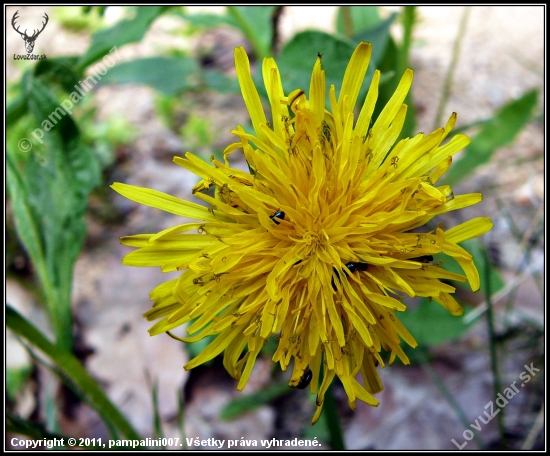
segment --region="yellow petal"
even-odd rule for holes
[[[454,227],[445,232],[445,239],[454,243],[459,243],[472,238],[481,236],[489,231],[493,228],[493,223],[489,217],[477,217]]]
[[[210,221],[217,221],[214,215],[203,206],[189,202],[155,190],[121,183],[112,183],[111,188],[123,196],[131,200],[141,204],[159,209],[180,216]]]
[[[257,133],[261,141],[266,141],[266,139],[261,131],[260,124],[267,124],[267,121],[260,97],[251,76],[249,59],[243,47],[241,46],[235,48],[234,56],[237,76],[245,104],[249,113],[254,129]]]
[[[354,51],[349,62],[345,72],[341,90],[338,99],[338,103],[341,107],[346,96],[348,97],[348,107],[349,111],[353,111],[360,90],[363,83],[370,60],[372,49],[371,43],[361,42]]]

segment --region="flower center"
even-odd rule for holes
[[[315,232],[309,231],[309,230],[304,233],[303,238],[303,242],[308,246],[312,248],[314,248],[318,246],[322,241],[322,240],[319,235]]]

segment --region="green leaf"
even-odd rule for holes
[[[209,70],[205,71],[202,71],[198,74],[201,79],[201,83],[208,89],[213,90],[220,93],[240,93],[240,87],[236,78],[228,76],[221,72],[217,70]]]
[[[11,399],[15,399],[16,395],[22,388],[26,382],[29,378],[32,372],[32,367],[29,365],[25,366],[13,367],[6,366],[5,371],[5,386],[6,396]]]
[[[323,66],[325,70],[327,87],[335,83],[337,97],[339,92],[346,67],[355,48],[350,41],[319,31],[305,31],[297,34],[285,45],[277,62],[284,88],[286,93],[298,88],[309,91],[312,70],[319,53],[323,55]],[[262,82],[258,87],[264,87]]]
[[[74,86],[78,84],[79,80],[83,75],[74,70],[78,61],[78,57],[59,57],[57,58],[47,59],[38,61],[33,71],[34,76],[42,78],[43,81],[52,84],[57,84],[63,88],[68,93],[75,91]]]
[[[189,22],[194,26],[198,27],[213,28],[218,27],[222,25],[229,25],[237,28],[238,26],[232,16],[225,14],[217,14],[199,13],[191,14],[184,12],[179,12],[175,14],[180,16],[184,19]]]
[[[80,392],[103,418],[105,422],[121,432],[126,438],[141,440],[139,435],[120,412],[110,401],[102,390],[73,355],[52,344],[42,333],[10,306],[6,306],[6,325],[9,329],[46,355],[62,372],[74,384],[68,386],[76,386]]]
[[[38,124],[45,131],[44,138],[44,142],[50,142],[54,147],[59,147],[62,141],[69,142],[77,140],[79,135],[78,127],[72,118],[69,112],[65,110],[53,94],[48,85],[39,79],[27,73],[23,79],[23,86],[28,105],[28,109],[35,119]]]
[[[70,301],[73,265],[81,249],[86,232],[85,224],[82,217],[87,205],[88,194],[100,182],[100,170],[97,161],[89,148],[82,143],[79,130],[70,113],[65,111],[45,83],[29,74],[25,74],[23,84],[29,110],[41,127],[42,137],[37,139],[46,150],[42,157],[31,151],[21,171],[17,170],[15,162],[10,164],[12,179],[9,190],[17,196],[15,213],[19,236],[33,259],[46,299],[49,313],[59,343],[69,350],[72,344],[72,322]]]
[[[44,256],[44,241],[41,235],[40,224],[40,220],[34,209],[27,204],[28,196],[25,184],[19,171],[12,157],[12,152],[6,151],[6,160],[7,168],[6,172],[7,182],[7,187],[13,212],[18,235],[22,242],[33,264],[37,269],[39,276],[44,274],[45,261]]]
[[[108,29],[100,31],[93,35],[91,44],[88,49],[78,62],[77,69],[81,71],[92,63],[106,55],[113,49],[129,43],[141,41],[149,27],[155,19],[171,7],[163,6],[140,6],[135,8],[135,17],[123,20]]]
[[[11,126],[27,113],[27,101],[24,95],[19,95],[12,101],[7,105],[6,110],[6,128]]]
[[[307,93],[309,89],[312,70],[319,52],[323,55],[322,60],[325,71],[327,87],[334,83],[337,96],[338,96],[345,70],[355,49],[355,44],[348,40],[319,31],[305,31],[295,35],[284,47],[277,61],[285,93],[298,88],[304,89]],[[385,45],[389,36],[389,28],[396,15],[392,15],[388,20],[383,21],[375,28],[358,36],[357,42],[362,41],[373,42],[373,52],[367,73],[358,99],[360,103],[363,101],[380,58],[383,54]],[[266,97],[262,82],[257,74],[255,80],[261,94]],[[383,80],[387,80],[388,75],[386,73]],[[327,103],[329,95],[327,89]]]
[[[354,35],[356,35],[373,28],[381,21],[381,18],[377,6],[350,6],[353,27]],[[345,36],[344,25],[343,27],[342,10],[340,6],[337,13],[336,23],[337,33]]]
[[[153,380],[148,370],[146,370],[145,373],[148,388],[149,388],[151,395],[153,410],[153,439],[160,439],[164,438],[164,434],[162,426],[162,422],[160,414],[158,399],[158,378]],[[162,449],[167,449],[164,445]]]
[[[354,35],[353,40],[357,44],[362,41],[372,43],[372,49],[371,62],[369,65],[369,73],[372,75],[377,66],[384,54],[390,37],[390,27],[394,21],[397,15],[398,14],[394,12],[386,19],[377,23],[374,27],[368,29]]]
[[[275,6],[228,6],[228,11],[238,28],[240,29],[251,44],[257,57],[260,61],[265,57],[271,56],[270,48],[273,36],[272,17]]]
[[[32,439],[40,440],[45,439],[52,440],[56,438],[59,439],[65,438],[58,434],[50,433],[42,423],[38,423],[23,419],[7,410],[6,411],[6,431],[17,434],[26,436]]]
[[[535,89],[525,94],[519,99],[507,104],[490,120],[484,124],[480,132],[472,139],[472,143],[465,150],[461,158],[455,162],[444,176],[445,183],[450,184],[456,183],[471,173],[477,167],[488,162],[495,151],[499,148],[511,143],[517,135],[531,119],[533,111],[537,102],[538,90]]]
[[[194,84],[192,76],[197,72],[198,68],[197,63],[193,59],[184,57],[152,57],[148,58],[137,59],[121,63],[110,69],[100,82],[110,84],[142,84],[147,85],[160,92],[167,95],[176,95],[192,88]]]
[[[396,315],[413,336],[421,347],[438,345],[444,342],[459,339],[472,325],[472,323],[465,324],[463,317],[452,316],[446,309],[434,301],[430,302],[426,298],[422,298],[419,306],[414,309],[408,309],[402,313],[396,313]]]
[[[245,413],[255,409],[272,401],[284,395],[288,394],[292,391],[286,383],[278,383],[269,386],[264,389],[251,394],[237,397],[228,403],[220,413],[220,418],[223,420],[229,420],[238,417]]]

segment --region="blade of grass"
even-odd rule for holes
[[[519,99],[512,100],[499,109],[490,121],[486,123],[472,139],[471,144],[463,151],[462,155],[453,165],[444,178],[445,183],[451,185],[471,175],[474,169],[489,162],[494,152],[500,148],[512,143],[525,126],[533,119],[533,112],[537,105],[538,95],[538,90],[534,89],[522,95]]]
[[[503,289],[493,295],[490,302],[497,302],[510,294],[514,290],[520,286],[524,281],[536,271],[537,267],[536,265],[531,265],[519,276],[508,281]],[[488,309],[488,301],[485,301],[476,306],[471,312],[462,317],[465,324],[471,323],[481,317]]]
[[[182,450],[187,450],[186,436],[184,424],[184,400],[183,389],[181,389],[178,394],[177,401],[178,399],[178,406],[177,419],[180,436],[182,443]]]
[[[158,379],[153,380],[148,370],[145,370],[146,381],[151,393],[153,410],[153,440],[162,439],[164,436],[160,415],[158,403]],[[166,451],[166,446],[162,448]]]
[[[521,447],[521,450],[526,451],[532,450],[536,439],[541,430],[544,428],[545,418],[545,408],[544,404],[543,404],[538,414],[534,424],[529,433],[527,437]]]
[[[6,409],[6,423],[5,421],[6,428],[6,432],[11,432],[17,434],[26,436],[36,440],[49,439],[62,439],[64,437],[57,433],[49,432],[42,423],[38,423],[23,419]]]
[[[541,205],[531,221],[530,225],[523,235],[521,231],[516,224],[514,219],[509,212],[500,199],[497,199],[496,202],[499,209],[503,214],[509,224],[510,230],[515,239],[518,244],[517,251],[510,264],[514,265],[518,260],[521,254],[522,250],[525,250],[525,262],[529,265],[531,257],[531,249],[526,247],[530,238],[538,223],[543,220],[544,212],[544,205]],[[506,322],[509,326],[510,321],[509,317],[512,311],[518,289],[516,288],[511,292],[506,304],[505,309]],[[534,280],[537,287],[538,287],[542,297],[545,296],[543,287],[540,282],[541,281],[535,279],[541,275],[534,271],[533,272]],[[514,271],[516,275],[521,271],[521,264],[517,263]]]
[[[94,405],[89,400],[87,396],[75,385],[69,377],[56,366],[51,364],[36,353],[28,342],[19,338],[20,345],[23,345],[29,355],[34,362],[39,364],[49,371],[52,374],[62,383],[66,385],[82,402],[94,409]],[[110,423],[108,419],[103,419],[104,423],[108,429],[112,439],[118,439],[118,433],[115,427]]]
[[[496,398],[501,390],[501,384],[499,372],[495,330],[494,325],[493,307],[491,297],[491,290],[490,273],[491,263],[487,252],[485,249],[484,254],[485,282],[485,296],[488,304],[487,309],[487,321],[489,336],[491,363],[491,367],[493,375],[493,381],[494,397]],[[504,420],[504,409],[503,407],[497,417],[500,436],[500,445],[503,450],[507,448]]]
[[[465,33],[468,20],[470,13],[470,7],[466,6],[463,12],[459,26],[457,36],[454,43],[450,65],[446,75],[442,92],[438,107],[436,113],[433,130],[437,129],[440,126],[444,110],[447,104],[451,91],[456,65],[460,52],[460,47]]]
[[[471,424],[461,406],[451,393],[435,370],[429,363],[428,357],[426,355],[425,350],[420,347],[417,347],[415,354],[422,368],[429,376],[432,381],[436,386],[440,393],[448,403],[455,413],[465,428],[470,429],[470,423]],[[474,439],[478,445],[479,449],[484,449],[485,445],[483,441],[476,431],[474,433]]]
[[[130,439],[143,440],[116,407],[112,404],[103,391],[73,355],[54,345],[36,328],[9,305],[6,308],[6,327],[41,351],[54,362],[65,375],[80,389],[82,394],[86,396],[88,400],[103,418],[108,420],[111,425],[117,429],[125,436]]]
[[[46,382],[45,393],[45,400],[44,398],[45,405],[46,425],[49,430],[54,433],[60,433],[60,429],[58,413],[59,408],[56,402],[55,394],[55,390],[57,390],[58,384],[53,378],[48,378]]]
[[[343,434],[339,417],[333,392],[333,384],[328,389],[325,395],[323,411],[329,431],[331,449],[337,451],[345,451],[345,444]]]
[[[403,29],[403,40],[399,49],[397,60],[397,74],[399,78],[402,76],[409,67],[409,57],[413,30],[416,19],[416,10],[414,6],[405,6],[403,12],[403,17],[402,21]],[[405,104],[409,107],[403,128],[403,135],[408,136],[412,136],[416,123],[416,113],[414,107],[414,101],[410,90],[405,99]]]
[[[255,409],[272,401],[292,391],[286,383],[276,383],[263,389],[248,395],[238,397],[228,403],[220,413],[220,418],[223,420],[227,420],[235,418],[245,413]]]

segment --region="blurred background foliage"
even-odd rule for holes
[[[74,265],[88,235],[84,215],[91,210],[90,201],[108,199],[108,179],[124,157],[124,150],[139,134],[122,115],[97,121],[94,89],[73,105],[70,115],[61,115],[50,128],[44,123],[85,79],[97,72],[106,55],[117,61],[101,78],[96,87],[135,84],[148,86],[156,92],[155,110],[162,123],[185,140],[187,147],[204,156],[221,153],[223,146],[215,147],[216,132],[208,115],[194,111],[196,99],[187,95],[214,93],[240,94],[235,75],[215,64],[216,55],[206,47],[191,52],[167,47],[156,55],[119,60],[118,53],[126,45],[141,41],[157,18],[171,16],[186,22],[180,33],[184,37],[197,37],[209,30],[227,27],[240,31],[255,67],[265,57],[276,56],[285,89],[307,88],[318,51],[322,53],[327,82],[339,88],[347,62],[360,40],[373,43],[373,54],[359,100],[363,100],[376,67],[382,72],[376,115],[390,98],[409,62],[413,31],[417,20],[415,7],[404,7],[383,16],[378,7],[339,7],[334,34],[319,30],[300,31],[282,43],[278,24],[284,6],[247,7],[229,6],[216,14],[189,12],[187,8],[171,6],[124,7],[120,21],[107,27],[104,16],[108,7],[96,7],[55,7],[50,16],[64,29],[92,36],[89,45],[81,54],[51,57],[31,64],[16,62],[22,71],[20,79],[7,82],[6,140],[7,196],[6,257],[7,273],[35,292],[46,309],[53,339],[44,334],[7,303],[6,324],[31,356],[25,365],[6,368],[7,431],[39,439],[61,434],[60,417],[64,409],[53,393],[43,395],[43,409],[47,411],[43,421],[18,417],[10,406],[32,376],[36,362],[53,372],[51,384],[42,387],[53,392],[60,382],[101,417],[112,438],[140,438],[137,432],[107,396],[101,386],[89,375],[75,346],[71,298]],[[445,177],[445,183],[458,184],[472,174],[475,168],[489,162],[495,151],[511,143],[540,110],[536,88],[506,103],[490,117],[452,132],[465,131],[473,141]],[[474,325],[481,324],[481,313],[464,299],[466,318],[455,318],[437,305],[422,299],[399,317],[418,341],[420,357],[412,349],[407,351],[413,362],[428,364],[429,349],[460,338]],[[229,419],[290,394],[285,381],[275,377],[271,386],[252,394],[243,394],[225,408],[221,418]],[[486,245],[476,239],[463,245],[473,255],[481,275],[482,291],[490,310],[492,297],[506,286],[498,267],[486,267]],[[311,431],[305,422],[302,436],[315,436],[335,449],[339,447],[338,429],[329,418]],[[458,35],[439,108],[444,110],[461,41]],[[407,120],[401,136],[406,137],[416,133],[415,102],[409,94]],[[155,397],[155,386],[152,380],[149,386],[156,419],[151,429],[157,437],[163,435]],[[33,136],[31,151],[21,140],[39,129],[43,130],[39,141]],[[259,70],[254,75],[261,96],[267,99]],[[186,347],[194,357],[205,345],[203,341]],[[500,445],[506,447],[506,430],[501,428]],[[263,348],[266,356],[273,354],[274,343]],[[490,344],[498,345],[497,335],[490,333]],[[179,419],[183,435],[183,398]],[[459,417],[462,413],[458,404],[451,404]],[[21,251],[29,260],[21,266]],[[111,221],[103,210],[104,223]],[[448,257],[445,266],[453,268]]]

